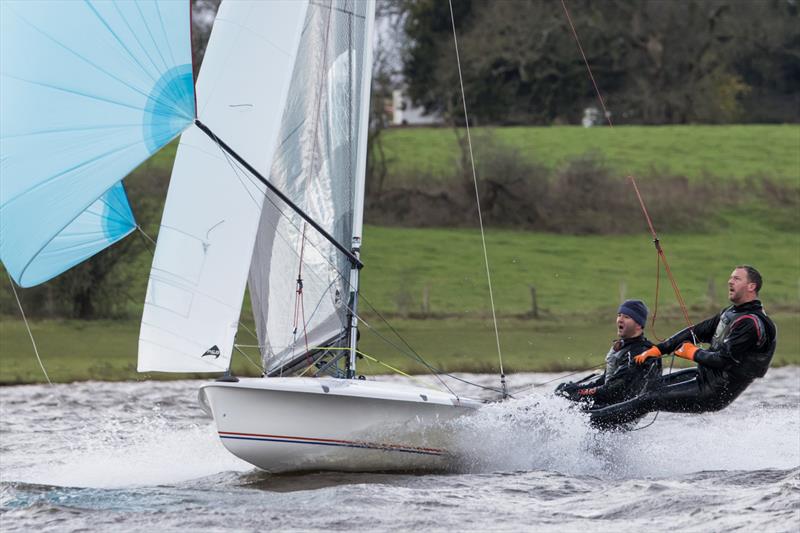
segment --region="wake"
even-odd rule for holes
[[[68,487],[119,488],[165,485],[171,485],[228,471],[250,471],[253,467],[228,453],[219,441],[212,422],[193,424],[175,429],[175,423],[158,413],[132,421],[110,419],[96,427],[87,426],[71,431],[69,439],[49,450],[32,451],[26,462],[3,470],[3,481],[11,480],[34,484]]]
[[[797,405],[735,404],[721,412],[696,415],[660,413],[654,425],[635,431],[600,431],[590,426],[588,416],[568,400],[554,396],[549,391],[486,406],[473,416],[452,421],[452,428],[460,471],[475,472],[544,470],[573,475],[587,475],[605,478],[669,477],[710,470],[743,470],[788,469],[800,466],[800,419]],[[641,421],[638,427],[647,425],[655,414],[650,414]]]

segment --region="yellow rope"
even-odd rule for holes
[[[361,351],[356,349],[356,353],[369,360],[370,361],[377,363],[422,385],[432,390],[442,391],[432,386],[428,383],[420,380],[402,371],[371,356]],[[312,347],[311,350],[349,351],[352,349],[348,347]],[[310,369],[314,366],[314,364],[310,365],[298,375],[301,377]]]
[[[314,367],[314,364],[312,363],[303,370],[298,376],[299,377],[301,377],[305,375],[310,369]]]

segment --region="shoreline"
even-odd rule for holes
[[[471,317],[430,319],[397,318],[392,320],[392,329],[378,324],[362,329],[359,348],[367,357],[358,361],[357,373],[367,376],[389,374],[395,369],[410,375],[420,376],[431,375],[430,370],[417,359],[417,353],[438,373],[470,373],[495,374],[499,372],[498,353],[491,319]],[[123,381],[201,379],[215,379],[217,375],[190,373],[177,374],[136,372],[139,320],[97,321],[58,320],[30,322],[42,362],[52,382]],[[567,316],[550,316],[538,319],[505,317],[498,320],[504,370],[507,375],[525,372],[586,372],[603,366],[608,347],[616,335],[613,320],[598,320],[597,316],[571,314]],[[0,386],[46,383],[23,321],[3,317],[0,321]],[[770,315],[777,324],[779,333],[778,348],[772,362],[772,368],[800,364],[800,312],[794,308],[774,306]],[[242,377],[260,377],[260,355],[257,349],[240,347],[248,352],[246,358],[235,350],[231,367],[233,374]],[[655,328],[649,326],[644,335],[656,342],[685,326],[681,317],[659,314]],[[674,368],[689,367],[693,364],[676,358]],[[395,331],[414,349],[411,353],[395,335]],[[241,344],[254,344],[243,336],[236,340]],[[394,345],[386,344],[387,337]],[[604,312],[601,316],[615,316]]]
[[[204,382],[216,380],[218,376],[207,376],[203,377],[182,375],[171,375],[167,377],[155,377],[151,376],[140,379],[128,379],[124,378],[118,379],[83,379],[64,381],[52,381],[52,385],[67,385],[77,383],[88,383],[92,382],[105,383],[138,383],[148,381],[160,382],[179,381],[191,381]],[[506,372],[506,378],[510,379],[519,374],[557,374],[564,373],[563,380],[569,379],[569,372],[582,373],[592,372],[592,368],[587,369],[566,369],[562,371],[525,369],[513,372]],[[9,387],[48,385],[47,381],[43,379],[39,381],[21,382],[10,382],[0,381],[0,388]],[[776,365],[771,365],[770,370],[781,368],[800,368],[800,363],[784,363]],[[476,372],[453,370],[447,373],[452,373],[472,375],[492,375],[497,373],[485,372]],[[367,378],[378,376],[397,376],[397,374],[368,374]],[[412,374],[414,378],[431,376],[434,374]],[[541,387],[554,386],[558,380],[554,380],[552,384],[548,383],[541,385]],[[695,365],[682,365],[681,368],[691,367]],[[241,375],[238,377],[258,377]],[[674,370],[678,369],[677,365]]]

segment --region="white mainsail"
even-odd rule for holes
[[[279,147],[274,157],[269,179],[298,206],[307,213],[342,245],[349,248],[354,235],[360,237],[361,210],[363,206],[363,165],[359,165],[359,158],[365,159],[367,110],[369,99],[371,31],[374,3],[362,0],[337,0],[311,3],[306,16],[279,138]],[[344,336],[347,324],[351,264],[345,256],[281,201],[269,194],[261,216],[249,281],[255,319],[265,370],[272,373],[325,343]]]
[[[308,8],[269,177],[270,190],[263,205],[250,273],[249,284],[267,378],[229,378],[202,385],[199,395],[201,405],[214,419],[221,442],[234,455],[268,471],[331,470],[374,471],[445,468],[450,458],[438,432],[444,421],[473,412],[481,403],[421,388],[337,377],[353,377],[355,322],[348,319],[359,277],[346,253],[349,246],[360,247],[371,58],[370,47],[374,1],[314,0]],[[280,377],[298,372],[307,360],[323,361],[314,374],[328,373],[336,377]],[[351,355],[350,366],[330,354]],[[338,350],[319,348],[333,344]]]
[[[182,135],[173,171],[149,281],[139,341],[138,371],[220,372],[228,369],[255,237],[264,197],[264,187],[241,168],[194,124]],[[273,0],[269,2],[251,1],[223,2],[217,16],[196,87],[198,118],[262,174],[270,169],[299,39],[308,3],[296,0]]]

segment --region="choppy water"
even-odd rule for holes
[[[525,531],[534,529],[566,531],[723,530],[797,531],[800,527],[800,367],[773,369],[724,412],[704,415],[661,414],[651,427],[628,433],[597,433],[565,400],[551,396],[552,384],[522,398],[488,406],[472,417],[463,419],[453,428],[462,465],[459,472],[437,475],[407,475],[320,473],[277,476],[261,473],[227,453],[217,439],[212,423],[196,405],[197,382],[87,383],[53,386],[24,386],[0,388],[0,531],[129,531],[210,530]],[[511,384],[517,387],[554,378],[551,374],[513,375]],[[469,376],[478,381],[495,385],[495,376]]]

